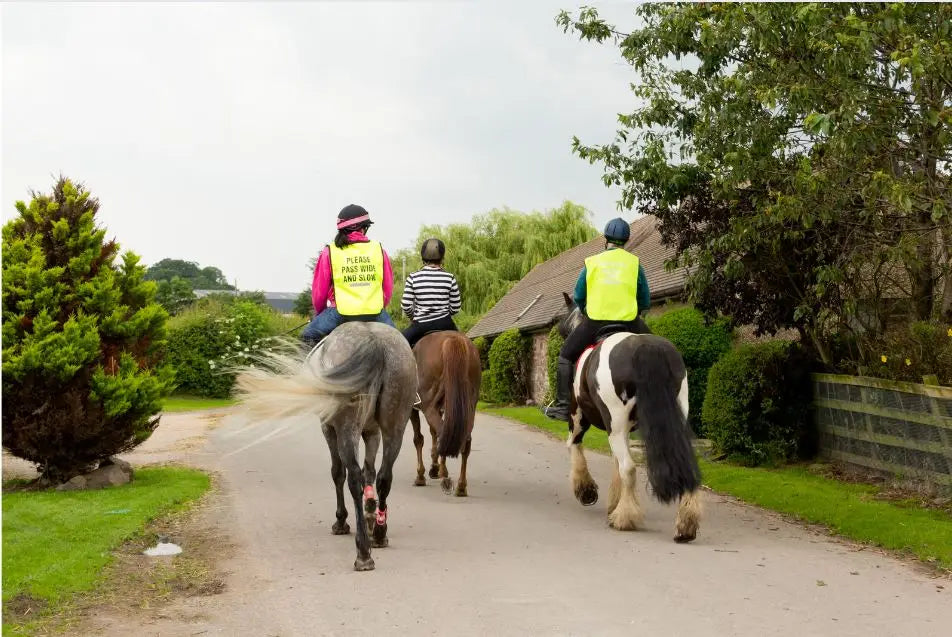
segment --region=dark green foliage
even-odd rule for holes
[[[874,339],[869,339],[861,345],[870,352],[864,357],[859,356],[856,341],[845,340],[838,343],[839,349],[835,352],[838,360],[848,361],[857,367],[860,374],[893,380],[921,383],[924,375],[935,375],[941,385],[952,386],[952,323],[922,321],[909,324],[897,323]],[[863,365],[863,357],[870,361]]]
[[[559,353],[564,341],[558,329],[558,325],[554,325],[551,329],[548,336],[546,357],[547,367],[548,392],[547,399],[552,400],[555,394],[557,372]]]
[[[147,439],[157,424],[161,401],[171,387],[172,371],[160,361],[168,313],[154,301],[156,284],[144,281],[144,268],[138,264],[138,257],[128,251],[117,264],[118,244],[105,240],[106,231],[94,223],[99,204],[83,187],[60,177],[50,195],[34,193],[30,205],[17,201],[18,216],[3,226],[2,244],[3,348],[3,446],[15,455],[37,463],[45,480],[55,483],[69,479],[112,455],[129,450]]]
[[[492,403],[503,404],[511,404],[522,403],[528,394],[529,344],[529,340],[521,334],[517,328],[512,328],[499,335],[493,342],[489,351],[489,368],[486,379],[488,387],[487,395]]]
[[[473,343],[479,353],[481,369],[485,371],[489,366],[489,351],[491,343],[486,337],[478,337],[472,341]]]
[[[707,434],[718,452],[749,465],[771,464],[809,457],[815,452],[816,439],[810,406],[812,400],[809,359],[798,344],[784,341],[770,342],[743,346],[724,355],[710,369],[703,414]]]
[[[210,290],[235,290],[234,286],[228,283],[227,279],[219,268],[210,266],[202,268],[197,263],[176,259],[164,259],[149,267],[145,275],[145,280],[160,281],[169,281],[177,277],[189,282],[191,289]]]
[[[692,427],[697,435],[704,435],[702,411],[708,379],[708,370],[722,355],[731,349],[732,339],[732,330],[727,320],[717,319],[709,323],[705,321],[704,316],[696,309],[687,307],[670,311],[658,317],[649,318],[647,322],[652,332],[669,340],[674,344],[682,355],[688,370],[689,394],[689,417]]]
[[[188,280],[176,276],[169,280],[162,280],[158,281],[156,297],[156,301],[164,307],[166,311],[173,315],[178,313],[196,299],[193,289]]]
[[[304,317],[310,317],[314,315],[312,296],[312,289],[309,287],[302,291],[295,300],[293,308],[293,312]]]
[[[234,382],[234,374],[227,370],[228,366],[243,363],[246,354],[252,354],[256,348],[268,345],[263,339],[277,332],[270,308],[249,300],[233,299],[228,302],[204,299],[171,320],[167,349],[169,362],[176,368],[176,391],[194,395],[220,398],[229,396]]]

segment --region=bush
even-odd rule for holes
[[[749,465],[769,464],[810,457],[816,451],[816,441],[810,410],[811,398],[810,361],[799,345],[784,340],[743,346],[726,354],[711,367],[703,412],[707,433],[716,451]]]
[[[17,201],[19,216],[2,227],[3,446],[15,455],[38,464],[43,480],[53,483],[65,481],[115,454],[129,450],[148,438],[158,423],[161,400],[171,387],[172,371],[160,361],[168,314],[155,300],[156,284],[144,280],[145,269],[129,251],[117,265],[118,244],[105,240],[106,231],[94,224],[100,203],[81,186],[60,177],[50,195],[34,194],[29,206]]]
[[[227,365],[244,363],[244,354],[252,354],[264,338],[285,331],[288,320],[280,317],[269,308],[251,300],[233,299],[218,299],[200,301],[171,320],[167,350],[169,363],[176,369],[176,389],[183,393],[220,398],[229,396],[234,383],[235,375],[221,368]]]
[[[709,369],[720,357],[731,349],[732,341],[732,330],[727,319],[720,318],[708,323],[701,312],[693,308],[687,307],[670,311],[658,317],[650,318],[647,322],[652,332],[671,341],[681,353],[688,371],[689,395],[689,417],[691,425],[697,435],[703,435],[705,431],[705,424],[702,411],[708,380]]]
[[[489,350],[488,391],[487,395],[492,403],[509,404],[522,403],[528,394],[529,342],[515,327],[499,335],[493,342]]]
[[[903,325],[880,336],[875,343],[866,344],[865,348],[871,360],[865,365],[860,365],[856,369],[860,374],[893,380],[921,383],[924,375],[936,375],[941,385],[952,386],[952,325],[936,322],[917,322]]]
[[[478,337],[472,341],[479,354],[480,360],[480,365],[482,370],[488,370],[489,364],[489,357],[490,341],[485,337]]]
[[[564,339],[561,335],[557,324],[551,328],[548,336],[546,356],[548,388],[547,397],[547,401],[552,401],[555,395],[558,361],[560,350],[564,343]]]

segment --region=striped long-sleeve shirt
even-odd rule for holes
[[[461,308],[461,297],[458,283],[454,275],[436,266],[427,265],[421,270],[411,273],[407,278],[401,302],[402,312],[415,322],[428,322],[457,314]]]

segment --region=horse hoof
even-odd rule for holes
[[[576,492],[576,498],[584,507],[592,506],[598,502],[598,491],[596,486],[590,485],[591,486],[584,487]]]
[[[426,481],[424,477],[422,476],[418,476],[412,485],[417,486],[426,486]]]
[[[448,494],[452,493],[453,487],[453,481],[450,477],[446,477],[441,480],[441,487],[444,493],[448,495]]]
[[[677,543],[688,543],[696,539],[696,533],[688,534],[687,533],[683,534],[679,532],[675,535],[674,540]]]
[[[455,494],[456,497],[467,497],[468,495],[466,488],[463,488],[457,487]]]
[[[432,466],[429,471],[429,476],[431,479],[435,479],[439,478],[439,468],[436,466]]]
[[[370,557],[363,559],[358,557],[354,564],[355,571],[361,572],[366,571],[370,571],[375,569],[375,565],[374,560]]]
[[[350,528],[348,522],[336,522],[332,527],[332,533],[335,535],[346,535],[350,533]]]
[[[372,518],[377,508],[377,504],[376,499],[372,498],[364,500],[364,507],[365,513]]]
[[[379,525],[374,528],[372,535],[372,544],[373,548],[385,548],[389,546],[389,540],[387,536],[387,525]]]

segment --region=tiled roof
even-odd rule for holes
[[[573,248],[535,267],[504,296],[467,334],[472,337],[496,335],[512,327],[528,330],[542,328],[550,325],[566,311],[562,293],[572,294],[585,259],[603,250],[604,239],[599,237],[591,241]],[[643,265],[650,286],[652,300],[678,295],[683,291],[686,279],[686,270],[682,268],[671,272],[665,270],[663,263],[674,256],[674,250],[662,245],[655,217],[645,216],[631,223],[631,237],[624,249],[637,255]]]

